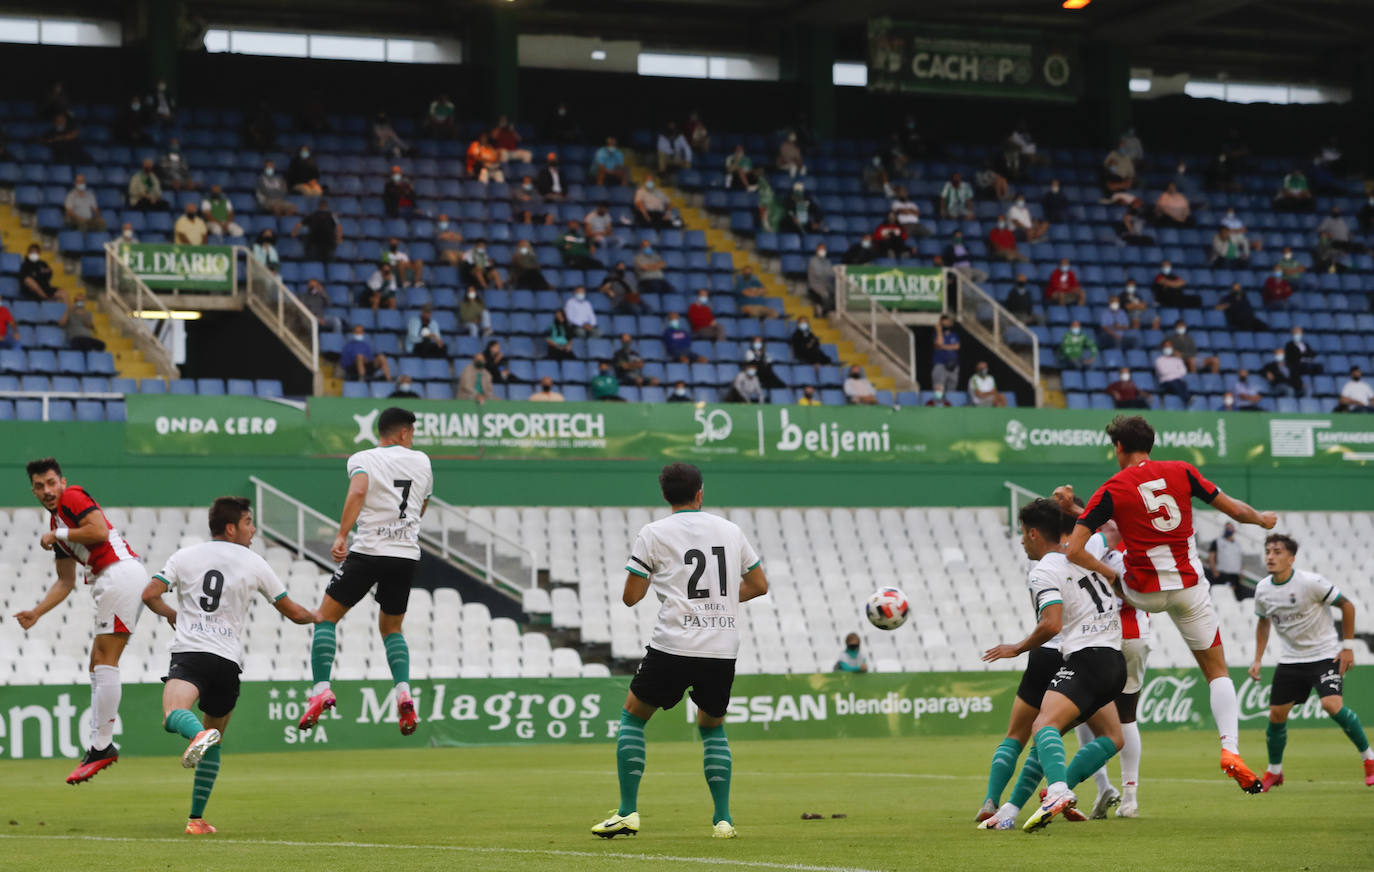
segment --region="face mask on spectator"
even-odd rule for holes
[[[653,180],[649,180],[644,183],[646,190],[653,190],[655,187],[655,183]]]
[[[27,257],[30,262],[37,262],[41,259],[39,253],[35,251],[32,251],[28,253]]]
[[[354,331],[353,336],[355,340],[362,340],[365,335],[365,330],[359,329]]]
[[[1178,326],[1176,328],[1176,332],[1179,336],[1185,334],[1187,329],[1186,326]]]
[[[1301,341],[1303,334],[1302,330],[1298,329],[1293,331],[1292,336],[1295,341]]]
[[[1025,202],[1024,198],[1018,198],[1016,201],[1016,206],[1021,207],[1025,207]]]
[[[1058,193],[1060,190],[1060,186],[1058,182],[1052,183],[1051,188],[1052,193]]]
[[[673,329],[677,329],[681,326],[681,322],[679,318],[673,318],[668,321],[668,326]]]
[[[302,148],[299,153],[302,159],[307,159],[310,157],[310,153],[309,149]]]
[[[757,370],[754,368],[747,368],[745,371],[747,375],[751,377],[755,377]]]
[[[402,174],[398,173],[393,173],[391,177],[393,181],[399,183],[402,178]]]
[[[532,183],[528,182],[524,182],[521,189],[527,192],[532,191],[533,187]]]
[[[1167,357],[1172,356],[1174,352],[1173,348],[1165,346],[1162,350],[1162,354]]]
[[[827,255],[827,250],[824,248],[818,248],[816,253],[818,257],[825,258]]]
[[[1137,289],[1137,287],[1134,283],[1130,283],[1126,285],[1125,289],[1128,294],[1134,295]]]
[[[762,349],[763,345],[762,341],[756,340],[752,343],[752,347],[756,350]]]
[[[1122,382],[1127,382],[1131,381],[1132,376],[1130,371],[1127,370],[1120,372],[1119,377]]]
[[[676,385],[673,390],[675,395],[680,396],[685,396],[687,393],[687,388],[683,385]]]
[[[436,224],[440,230],[446,230],[449,226],[449,222],[445,220],[446,221],[440,221]]]
[[[1070,331],[1072,334],[1077,335],[1081,333],[1081,326],[1071,326]]]
[[[531,251],[528,245],[522,245],[519,250],[523,254],[527,254]]]
[[[574,295],[577,300],[581,301],[586,299],[586,295],[584,291],[577,291]]]
[[[1282,270],[1278,269],[1275,269],[1272,274],[1275,279],[1281,279],[1283,276]]]
[[[865,238],[861,240],[861,247],[867,249],[871,248],[872,244],[870,239]]]
[[[1284,353],[1280,351],[1276,351],[1274,355],[1275,361],[1282,363],[1285,359]]]
[[[1070,265],[1067,263],[1062,263],[1059,267],[1059,271],[1065,273],[1070,271]]]
[[[934,399],[938,401],[944,399],[944,393],[943,389],[936,389],[934,392]]]
[[[477,299],[477,295],[476,291],[469,291],[467,294],[467,298],[470,300],[474,300]]]
[[[1119,310],[1120,306],[1119,302],[1113,301],[1109,303],[1109,310],[1115,311]]]
[[[86,182],[77,182],[75,185],[76,190],[81,191],[85,191],[87,187]]]
[[[1166,264],[1161,266],[1161,273],[1165,275],[1171,274],[1172,270],[1172,265]]]
[[[134,231],[131,228],[122,230],[122,236],[127,240],[133,239],[134,235]]]
[[[803,333],[809,333],[810,329],[809,323],[803,322],[798,325],[798,329]]]
[[[698,296],[697,301],[700,304],[704,305],[708,303],[709,299],[708,295],[703,294]]]

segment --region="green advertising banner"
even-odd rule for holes
[[[875,300],[886,308],[901,311],[921,311],[940,312],[945,308],[945,270],[940,267],[887,267],[867,265],[844,266],[845,295],[847,309],[869,309],[869,300]]]
[[[117,255],[152,291],[192,291],[218,293],[232,293],[234,289],[234,254],[231,246],[198,246],[171,244],[122,243],[118,246]]]
[[[295,727],[309,690],[307,682],[244,682],[231,729],[235,752],[286,750],[581,743],[614,743],[629,676],[605,679],[436,679],[411,682],[421,722],[415,737],[400,736],[391,685],[384,682],[340,681],[332,684],[339,701],[310,733],[300,735]],[[1020,671],[958,673],[742,675],[736,679],[726,721],[733,739],[803,739],[998,734],[1005,728]],[[0,686],[0,759],[80,757],[89,726],[89,686]],[[1152,670],[1142,690],[1138,719],[1144,729],[1210,728],[1209,689],[1195,670]],[[161,730],[161,684],[125,685],[115,733],[123,754],[168,755],[180,752],[185,743]],[[1266,720],[1272,668],[1256,683],[1238,668],[1231,673],[1237,685],[1243,725],[1259,730]],[[686,702],[654,719],[654,739],[695,741],[695,710]],[[1331,727],[1314,695],[1290,713],[1290,725]],[[1374,712],[1374,690],[1367,681],[1347,684],[1345,700],[1355,711]]]
[[[936,29],[924,24],[880,19],[869,22],[868,89],[877,91],[1072,101],[1082,94],[1084,75],[1076,44],[1061,37],[1029,33]]]
[[[162,394],[131,394],[126,396],[127,419],[125,443],[128,453],[156,455],[301,455],[308,451],[305,410],[299,405],[287,401],[238,396],[197,396]]]

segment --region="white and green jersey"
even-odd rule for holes
[[[361,473],[368,475],[368,487],[357,523],[356,533],[350,550],[365,555],[398,557],[419,560],[421,551],[418,541],[423,506],[433,493],[433,474],[430,459],[425,453],[396,444],[359,451],[348,459],[347,467],[349,478]]]
[[[1342,595],[1336,587],[1319,574],[1294,569],[1286,581],[1276,582],[1271,574],[1257,584],[1254,597],[1256,615],[1268,618],[1280,641],[1280,663],[1305,663],[1335,658],[1341,650],[1341,643],[1329,607],[1339,604]]]
[[[660,651],[681,656],[736,659],[739,648],[738,614],[741,577],[761,562],[738,526],[724,518],[697,510],[683,510],[644,526],[636,537],[626,570],[649,580],[662,605],[649,646]]]
[[[247,548],[231,542],[213,540],[178,550],[167,561],[163,569],[153,576],[178,595],[178,611],[171,653],[209,653],[242,665],[241,637],[252,596],[258,592],[273,603],[288,595],[284,585],[264,559]]]
[[[1070,562],[1062,552],[1054,551],[1045,555],[1030,572],[1029,581],[1032,599],[1037,615],[1047,606],[1056,603],[1062,604],[1063,614],[1061,631],[1058,637],[1060,654],[1066,658],[1077,651],[1090,647],[1106,647],[1121,650],[1121,626],[1118,602],[1111,587],[1100,576]]]

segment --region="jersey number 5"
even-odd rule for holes
[[[1151,524],[1160,532],[1170,532],[1177,528],[1182,520],[1182,514],[1174,497],[1167,493],[1159,493],[1166,488],[1166,481],[1162,478],[1138,484],[1138,490],[1145,504],[1148,513],[1152,515],[1162,510],[1163,516],[1151,517]]]
[[[684,556],[684,563],[693,564],[694,568],[688,584],[688,599],[707,598],[711,596],[710,586],[698,587],[698,583],[706,571],[708,561],[705,554],[700,550],[691,548]],[[724,547],[716,546],[711,548],[712,554],[716,557],[720,594],[723,597],[728,595],[727,586],[727,569],[725,551]]]
[[[404,519],[407,517],[406,512],[409,494],[412,486],[412,480],[406,479],[397,479],[392,482],[401,491],[401,499],[399,507],[399,518]]]

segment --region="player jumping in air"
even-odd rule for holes
[[[191,807],[185,833],[198,835],[217,832],[202,816],[220,768],[220,742],[240,692],[242,649],[241,636],[253,594],[260,593],[283,615],[297,624],[315,624],[319,615],[289,599],[284,586],[263,558],[248,549],[256,530],[248,499],[240,497],[219,497],[209,509],[210,541],[178,550],[144,588],[141,599],[151,611],[165,618],[176,630],[163,697],[164,730],[190,740],[182,758],[182,767],[195,770]],[[176,592],[179,610],[172,609],[161,597],[168,592]],[[203,722],[189,708],[196,702],[205,717]]]
[[[1258,619],[1256,630],[1256,655],[1249,669],[1250,678],[1259,681],[1261,662],[1272,626],[1282,642],[1279,663],[1272,680],[1267,738],[1269,765],[1261,783],[1264,792],[1283,784],[1282,760],[1287,738],[1286,724],[1291,707],[1305,702],[1314,688],[1318,692],[1323,710],[1343,729],[1362,756],[1365,785],[1374,787],[1374,755],[1357,714],[1342,703],[1343,677],[1353,665],[1352,649],[1341,645],[1329,608],[1338,605],[1342,613],[1341,631],[1345,640],[1354,639],[1355,606],[1319,574],[1296,569],[1293,563],[1299,547],[1290,536],[1274,534],[1265,539],[1265,563],[1271,574],[1257,583],[1254,602]]]
[[[1155,443],[1155,431],[1142,416],[1117,416],[1105,430],[1112,441],[1120,471],[1097,490],[1081,514],[1066,550],[1070,560],[1119,584],[1127,603],[1145,612],[1167,612],[1183,636],[1209,685],[1211,710],[1221,738],[1221,770],[1249,794],[1261,791],[1261,781],[1246,765],[1238,750],[1239,708],[1234,685],[1229,676],[1215,612],[1194,539],[1191,500],[1197,497],[1239,522],[1273,529],[1278,517],[1273,512],[1261,512],[1225,494],[1186,461],[1153,461],[1149,455]],[[1116,520],[1126,549],[1124,577],[1084,550],[1092,534],[1109,519]],[[1064,511],[1074,513],[1071,487],[1058,488],[1054,493]]]
[[[690,698],[698,708],[699,731],[704,744],[704,772],[714,806],[712,835],[716,838],[737,837],[728,806],[733,761],[723,725],[733,682],[739,645],[738,605],[768,592],[768,584],[759,559],[737,525],[721,517],[700,511],[703,498],[702,475],[697,467],[680,462],[664,467],[659,477],[662,494],[673,513],[640,529],[627,564],[623,601],[632,608],[652,589],[662,603],[651,641],[631,683],[621,717],[616,753],[620,793],[620,807],[591,829],[597,836],[636,835],[641,827],[636,798],[646,762],[645,724],[658,709],[672,709],[690,688]]]
[[[14,616],[25,631],[64,600],[74,589],[77,563],[84,565],[96,609],[95,632],[90,658],[92,732],[88,752],[66,780],[70,785],[84,782],[119,759],[118,749],[112,740],[122,692],[119,661],[142,610],[138,599],[148,576],[137,555],[106,517],[94,499],[81,487],[69,486],[56,459],[49,457],[29,462],[26,468],[34,495],[50,514],[49,529],[40,539],[41,548],[55,552],[57,579],[39,604]]]
[[[380,607],[379,627],[395,686],[398,722],[402,735],[412,735],[419,724],[409,685],[409,651],[401,631],[412,581],[422,553],[418,541],[421,518],[433,493],[433,474],[429,456],[412,448],[416,417],[412,412],[392,406],[382,411],[378,419],[378,447],[354,453],[347,461],[349,485],[337,535],[330,550],[334,560],[340,563],[323,597],[312,641],[312,671],[315,684],[297,728],[306,732],[315,726],[324,710],[337,703],[329,682],[336,650],[336,623],[376,585],[375,597]],[[358,528],[351,550],[347,545],[347,537],[356,522]]]

